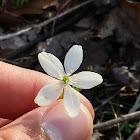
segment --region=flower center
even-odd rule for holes
[[[69,82],[69,77],[68,76],[64,76],[62,81],[66,84],[67,83]]]

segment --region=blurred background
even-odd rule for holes
[[[38,53],[44,51],[52,53],[60,59],[63,64],[64,57],[67,51],[75,44],[82,45],[84,52],[84,59],[82,64],[78,71],[88,70],[96,72],[102,75],[104,80],[102,84],[90,90],[82,90],[78,89],[92,104],[95,110],[95,116],[93,134],[91,140],[140,140],[140,128],[139,124],[140,120],[140,115],[138,115],[140,107],[140,27],[140,0],[0,0],[0,61],[26,68],[42,72],[44,72],[37,59]],[[123,119],[122,115],[127,115]]]

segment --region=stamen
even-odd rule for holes
[[[71,74],[72,73],[67,73],[68,78]]]
[[[64,76],[62,81],[66,84],[67,83],[69,82],[69,77],[68,76]]]

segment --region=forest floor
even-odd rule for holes
[[[15,8],[11,8],[9,3],[1,3],[0,14],[0,60],[18,66],[42,72],[44,72],[39,63],[37,57],[38,53],[44,51],[52,53],[56,56],[63,62],[66,52],[75,44],[81,45],[83,47],[84,55],[84,60],[78,71],[88,70],[96,72],[103,76],[103,83],[95,88],[88,90],[81,90],[80,92],[90,101],[94,108],[95,114],[94,126],[92,140],[131,140],[140,139],[136,135],[140,134],[137,130],[140,129],[139,123],[140,121],[140,91],[139,93],[140,85],[140,1],[135,2],[124,0],[86,0],[88,1],[80,0],[68,0],[62,1],[49,0],[45,2],[42,0],[34,0],[25,5],[23,4],[14,4]]]

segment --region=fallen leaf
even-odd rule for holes
[[[122,85],[132,89],[134,91],[138,91],[140,88],[140,62],[139,60],[137,61],[129,68],[126,66],[119,67],[115,68],[113,68],[113,73],[116,80],[122,84]]]
[[[99,31],[99,35],[102,39],[107,37],[110,36],[115,35],[118,42],[120,42],[124,44],[133,43],[138,49],[140,44],[140,3],[138,2],[132,2],[125,0],[121,0],[120,6],[117,7],[112,9],[108,15],[106,15],[105,21],[102,25]]]
[[[16,37],[11,38],[7,40],[0,41],[0,48],[5,49],[16,49],[21,47],[27,43],[28,42],[26,42],[20,37],[16,36]]]
[[[103,134],[97,131],[94,131],[90,140],[101,140],[101,138],[103,135]]]
[[[21,20],[16,16],[11,14],[11,13],[4,11],[0,10],[0,24],[6,26],[16,25],[16,24],[20,23]]]
[[[8,10],[10,12],[18,16],[28,14],[40,14],[42,13],[43,9],[45,9],[51,6],[56,6],[58,4],[56,0],[32,0],[30,3],[19,8],[12,8]]]
[[[107,53],[106,52],[105,47],[104,47],[106,43],[105,41],[98,42],[88,41],[84,41],[77,35],[72,32],[68,31],[70,32],[66,31],[68,32],[64,32],[58,35],[53,37],[54,38],[47,39],[46,44],[47,45],[41,43],[38,48],[38,52],[36,53],[42,52],[40,51],[45,51],[53,54],[59,58],[63,63],[64,56],[68,50],[72,45],[77,44],[82,45],[84,52],[84,57],[83,62],[79,70],[87,70],[88,68],[88,66],[92,65],[94,70],[96,65],[101,65],[105,63],[105,61],[108,57]],[[97,66],[96,69],[97,71]]]

